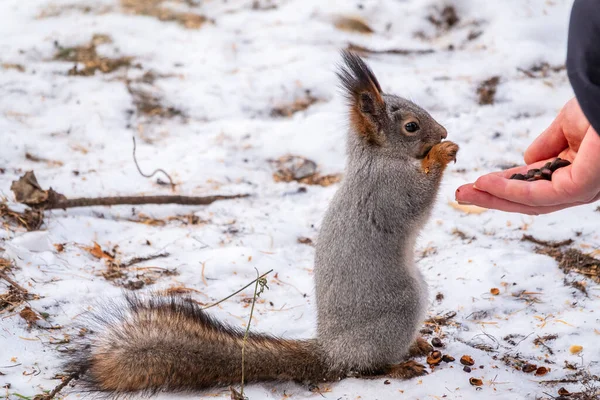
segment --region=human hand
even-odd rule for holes
[[[461,186],[455,191],[456,200],[462,204],[471,204],[504,211],[535,215],[549,213],[565,208],[594,202],[600,199],[600,137],[592,127],[583,113],[575,98],[567,102],[551,125],[529,146],[524,155],[524,160],[527,165],[482,176],[473,183]],[[552,181],[541,180],[532,182],[507,179],[515,173],[525,174],[529,169],[538,168],[557,157],[571,161],[572,165],[556,170],[552,175]]]

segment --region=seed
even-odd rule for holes
[[[552,171],[548,168],[543,168],[541,169],[542,177],[547,180],[551,180]]]
[[[559,158],[556,158],[551,164],[550,168],[553,172],[560,168],[561,168],[565,167],[571,164],[571,162],[570,161]]]
[[[562,396],[566,396],[570,395],[570,392],[563,387],[562,387],[558,390],[558,394]]]
[[[510,179],[521,180],[525,180],[525,175],[517,173],[515,174],[513,174],[510,178]]]
[[[473,359],[468,355],[463,355],[460,360],[461,364],[468,366],[473,366],[475,363]]]
[[[483,384],[482,380],[472,377],[469,379],[469,383],[474,386],[482,386]]]
[[[445,346],[444,345],[440,338],[436,337],[435,337],[431,340],[431,344],[435,347],[439,347],[438,348]]]
[[[491,288],[490,291],[491,294],[496,296],[500,294],[500,290],[497,288]]]
[[[469,373],[471,372],[471,368],[468,366],[464,366],[463,371]]]
[[[442,353],[439,351],[433,351],[427,358],[427,363],[430,365],[437,365],[441,363],[442,359]]]
[[[583,349],[583,347],[579,345],[573,345],[571,346],[570,346],[569,350],[571,354],[575,354],[580,353]]]
[[[542,366],[542,367],[537,368],[537,369],[535,373],[536,376],[542,376],[546,375],[549,371],[547,368]]]
[[[527,178],[531,178],[534,177],[534,176],[539,169],[530,169],[529,171],[528,169],[526,176]]]
[[[537,365],[531,364],[526,364],[522,367],[522,371],[526,373],[530,373],[537,370]]]
[[[384,383],[386,385],[388,385],[392,383],[388,380],[385,380]]]
[[[442,360],[443,361],[447,363],[452,362],[456,361],[455,360],[455,358],[449,355],[443,355]]]

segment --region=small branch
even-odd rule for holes
[[[136,156],[136,142],[135,137],[132,137],[133,141],[133,159],[136,167],[141,176],[148,178],[152,178],[156,173],[162,172],[169,180],[172,190],[175,191],[175,185],[172,179],[168,173],[162,169],[158,169],[154,170],[151,174],[145,174],[141,169],[137,161]]]
[[[273,269],[272,269],[257,278],[249,283],[245,286],[237,291],[222,299],[217,302],[202,308],[204,310],[211,308],[227,300],[232,297],[241,292],[256,282],[265,277],[273,271]]]
[[[40,395],[36,395],[33,400],[51,400],[65,387],[74,379],[78,378],[78,374],[74,373],[63,379],[61,383],[55,387],[52,391],[47,394]]]
[[[25,294],[26,294],[30,293],[24,288],[18,284],[4,273],[5,272],[0,271],[0,279],[4,279],[6,281],[11,285],[17,289]]]
[[[55,202],[47,202],[40,207],[47,210],[54,209],[63,209],[80,207],[101,206],[128,205],[157,204],[170,204],[193,205],[207,205],[216,201],[248,197],[250,195],[244,194],[238,194],[234,195],[219,195],[199,197],[191,196],[170,195],[160,196],[124,196],[68,199]]]
[[[556,248],[572,244],[573,240],[572,239],[568,239],[563,241],[546,241],[538,239],[530,235],[524,234],[521,240],[524,241],[528,241],[542,246]]]
[[[170,256],[170,253],[166,252],[162,253],[159,253],[151,255],[139,257],[135,257],[124,263],[120,264],[120,267],[125,268],[126,268],[138,263],[155,259],[159,258],[168,257]]]

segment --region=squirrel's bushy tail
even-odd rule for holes
[[[128,296],[124,307],[111,306],[107,312],[93,314],[96,330],[88,333],[84,344],[76,347],[67,363],[66,370],[80,374],[80,378],[90,390],[108,392],[116,394],[135,391],[155,392],[160,390],[175,391],[192,391],[216,386],[233,385],[241,383],[243,332],[216,321],[191,300],[173,297],[157,297],[145,299],[134,296]],[[250,333],[246,341],[245,354],[245,382],[276,380],[289,380],[317,382],[324,379],[331,379],[331,374],[326,367],[316,340],[284,340],[266,335]]]

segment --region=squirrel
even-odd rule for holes
[[[334,381],[351,376],[384,376],[406,380],[427,373],[423,365],[408,358],[428,354],[433,348],[422,338],[418,337],[418,329],[425,316],[428,294],[426,282],[414,263],[414,251],[417,235],[428,219],[445,169],[449,162],[456,161],[458,145],[445,139],[448,132],[423,109],[406,99],[383,92],[373,72],[357,54],[342,51],[343,64],[337,73],[349,104],[346,174],[324,217],[316,246],[315,271],[317,319],[317,337],[305,340],[291,340],[250,332],[245,345],[245,383],[281,380],[315,384],[325,381]],[[64,369],[77,375],[87,389],[117,396],[131,392],[194,391],[239,383],[241,379],[241,358],[244,332],[216,320],[189,299],[156,295],[145,298],[128,295],[125,307],[92,314],[96,326],[70,354]]]

